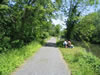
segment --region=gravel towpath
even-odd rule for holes
[[[56,39],[55,38],[51,38],[47,43],[46,45],[41,48],[40,49],[35,55],[36,56],[33,56],[24,63],[20,68],[16,70],[17,71],[12,74],[13,75],[70,75],[70,71],[69,71],[66,63],[65,63],[59,50],[56,46]]]

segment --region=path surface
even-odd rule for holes
[[[28,61],[26,61],[24,65],[15,72],[14,71],[13,75],[70,75],[70,73],[68,69],[66,64],[65,64],[63,59],[62,58],[61,54],[58,49],[55,44],[56,44],[56,39],[55,38],[51,38],[46,45],[47,46],[42,47],[35,55],[36,56],[31,57]]]

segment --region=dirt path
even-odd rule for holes
[[[11,75],[70,75],[70,73],[68,69],[66,64],[65,64],[63,59],[62,58],[61,53],[60,53],[58,48],[56,46],[56,39],[55,38],[51,38],[46,45],[47,46],[42,47],[35,55],[36,56],[31,57],[28,61],[26,61],[24,65]]]

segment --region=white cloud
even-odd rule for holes
[[[59,19],[55,20],[57,19],[52,19],[52,23],[55,25],[59,24],[63,27],[61,28],[66,28],[65,23],[65,22]]]
[[[64,25],[64,22],[58,19],[56,20],[57,19],[52,19],[53,24],[57,25],[58,24],[62,25],[63,23]]]

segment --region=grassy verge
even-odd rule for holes
[[[100,75],[100,59],[95,56],[91,53],[90,52],[86,52],[85,48],[76,46],[76,47],[71,49],[69,48],[62,48],[62,41],[56,43],[58,44],[56,45],[60,46],[60,51],[61,51],[66,62],[68,63],[69,67],[71,70],[72,75]]]
[[[12,72],[23,63],[25,59],[26,59],[30,56],[31,56],[41,47],[40,43],[36,42],[33,42],[29,44],[28,45],[18,49],[8,51],[8,52],[0,54],[0,75],[8,75]]]
[[[63,55],[66,62],[68,63],[72,73],[72,75],[100,75],[100,59],[96,57],[90,53],[88,53],[83,49],[85,48],[80,47],[76,47],[72,49],[66,48],[68,49],[64,48],[60,48],[61,51]]]

